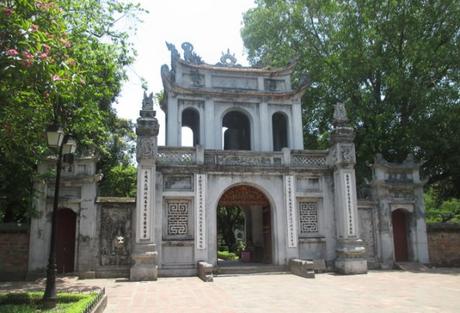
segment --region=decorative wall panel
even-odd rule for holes
[[[306,201],[299,201],[299,217],[300,235],[307,235],[312,233],[316,233],[319,231],[318,220],[318,202]]]
[[[347,232],[349,236],[353,236],[357,234],[356,233],[353,214],[354,208],[353,196],[352,179],[352,175],[349,173],[345,173],[344,176],[344,186],[345,198],[346,202],[345,204],[346,212]]]
[[[191,224],[192,209],[191,204],[191,200],[181,199],[171,199],[166,201],[165,223],[163,227],[166,227],[164,234],[168,239],[176,240],[187,239],[191,239],[192,235],[191,231],[192,229]]]
[[[206,248],[206,209],[205,205],[206,193],[206,174],[196,174],[196,195],[195,199],[196,207],[196,215],[197,213],[196,222],[196,231],[197,249],[202,250]]]
[[[150,222],[149,217],[150,219],[151,195],[151,169],[141,169],[141,181],[142,179],[141,188],[140,220],[140,239],[145,240],[150,239]]]
[[[286,205],[287,219],[288,241],[288,247],[291,248],[297,247],[297,232],[296,228],[297,223],[295,205],[295,181],[293,176],[285,176],[285,187]]]
[[[120,206],[116,206],[112,207],[101,207],[100,234],[100,266],[115,265],[130,265],[131,237],[131,210],[132,209]]]

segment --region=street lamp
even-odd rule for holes
[[[47,128],[47,138],[49,147],[56,148],[58,149],[58,155],[56,165],[56,172],[55,189],[52,213],[51,230],[50,247],[47,271],[46,287],[43,299],[49,305],[55,306],[57,298],[56,289],[56,249],[55,251],[56,242],[57,206],[58,208],[59,191],[62,162],[62,158],[63,154],[74,153],[77,145],[75,139],[68,135],[66,135],[61,127],[56,125],[53,125]]]

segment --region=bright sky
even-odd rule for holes
[[[115,107],[119,117],[135,120],[138,116],[141,105],[143,92],[140,79],[141,76],[148,82],[149,92],[157,92],[163,89],[160,74],[161,65],[166,64],[170,65],[170,54],[164,41],[173,42],[183,58],[182,42],[187,41],[193,44],[195,52],[207,63],[214,64],[218,62],[223,51],[227,51],[227,47],[237,57],[238,63],[248,66],[240,33],[243,12],[255,6],[254,0],[197,0],[193,1],[187,0],[138,0],[150,13],[144,15],[142,24],[138,25],[138,31],[136,37],[132,39],[138,54],[136,62],[128,69],[129,81],[124,84],[121,94]],[[160,125],[159,144],[164,145],[165,129],[164,114],[157,105],[156,110]]]

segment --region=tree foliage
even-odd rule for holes
[[[104,163],[113,163],[118,156],[110,155],[117,141],[131,125],[118,119],[111,105],[120,91],[122,81],[126,79],[125,67],[133,62],[134,52],[128,38],[128,32],[117,28],[117,21],[123,18],[133,21],[142,10],[139,6],[128,2],[112,0],[41,0],[7,0],[0,3],[0,192],[0,211],[6,212],[6,218],[12,220],[23,215],[30,206],[34,173],[37,163],[50,152],[46,145],[45,132],[47,126],[55,122],[64,126],[66,133],[72,133],[77,139],[81,151],[90,150],[101,156]]]
[[[423,170],[437,190],[439,197],[460,196],[460,105],[459,101],[460,29],[460,3],[454,0],[406,1],[380,1],[360,0],[346,1],[324,0],[257,0],[257,7],[245,12],[242,36],[252,64],[283,66],[292,59],[297,62],[297,77],[301,73],[308,73],[312,82],[303,99],[304,137],[307,148],[326,148],[331,124],[333,106],[338,100],[345,103],[352,123],[356,130],[357,168],[360,179],[371,176],[365,161],[371,162],[375,153],[382,152],[387,160],[402,161],[409,152],[414,153],[417,158],[425,160]]]
[[[225,244],[228,248],[230,252],[236,252],[238,247],[236,246],[237,242],[235,236],[235,230],[243,228],[244,219],[244,215],[242,209],[237,206],[235,207],[217,207],[217,225],[218,233],[222,235],[222,238]]]
[[[456,198],[452,198],[445,200],[441,200],[440,198],[432,188],[427,190],[424,196],[425,207],[426,213],[426,219],[427,223],[460,223],[460,200]]]

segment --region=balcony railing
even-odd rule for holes
[[[328,152],[325,150],[294,150],[284,149],[280,152],[241,151],[231,150],[206,150],[199,146],[195,148],[183,147],[158,147],[158,151],[156,158],[158,166],[181,166],[200,165],[210,167],[250,167],[265,168],[288,167],[300,168],[323,169],[328,168],[327,159]]]

